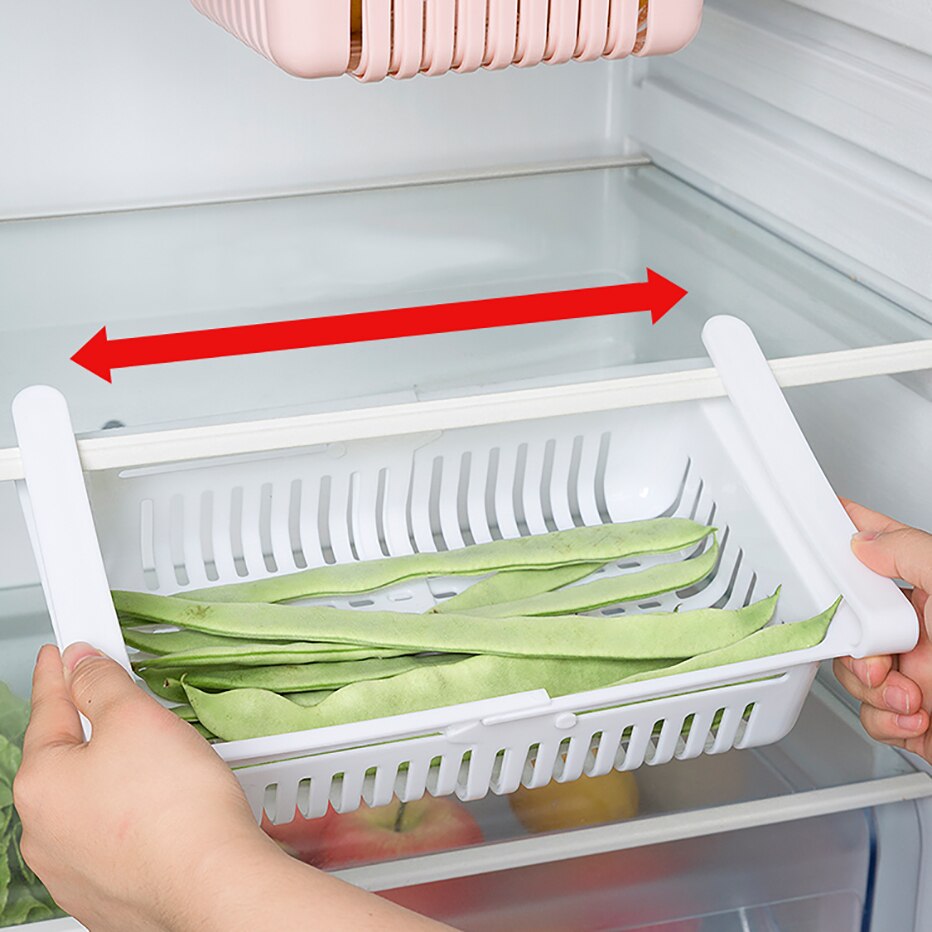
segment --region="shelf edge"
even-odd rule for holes
[[[932,796],[932,777],[924,773],[912,773],[837,787],[806,791],[779,797],[779,805],[769,798],[659,816],[633,822],[625,822],[444,852],[379,864],[335,871],[334,875],[366,890],[379,891],[572,859],[592,855],[764,826]]]
[[[553,386],[227,424],[201,426],[78,440],[78,449],[85,472],[296,448],[310,445],[457,428],[650,405],[722,397],[726,393],[714,367],[575,384]],[[932,369],[932,339],[778,359],[769,363],[780,386],[786,388]],[[0,450],[0,482],[23,478],[19,449],[13,447]]]

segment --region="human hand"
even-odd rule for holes
[[[23,764],[14,784],[15,802],[23,822],[22,854],[62,908],[94,930],[185,929],[190,919],[184,912],[193,896],[209,895],[223,860],[244,849],[263,851],[265,844],[234,775],[196,732],[137,688],[119,665],[85,645],[73,645],[61,659],[56,648],[46,645],[39,654],[34,674],[31,720],[24,739]],[[85,744],[78,709],[92,722],[93,739]]]
[[[24,743],[23,763],[14,783],[14,799],[23,823],[22,854],[59,905],[94,932],[239,932],[307,930],[310,919],[315,929],[391,932],[439,929],[439,925],[289,858],[260,830],[234,775],[196,731],[139,689],[118,664],[84,644],[75,644],[60,655],[53,645],[40,650],[33,679],[32,712]],[[91,741],[84,742],[78,711],[91,720]]]
[[[932,762],[932,728],[929,723],[932,706],[932,607],[932,535],[908,526],[842,498],[843,504],[859,532],[852,540],[853,551],[863,564],[882,575],[903,580],[913,587],[906,595],[915,609],[920,623],[919,641],[913,651],[895,656],[876,656],[855,660],[849,657],[835,659],[834,672],[839,681],[861,704],[860,717],[865,730],[876,740],[909,750]]]

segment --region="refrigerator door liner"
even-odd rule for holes
[[[821,659],[907,651],[917,639],[916,617],[893,583],[866,570],[850,553],[851,524],[810,451],[748,327],[732,317],[710,320],[703,335],[728,396],[554,417],[543,406],[537,418],[497,424],[493,408],[482,425],[411,433],[411,417],[396,425],[386,417],[384,437],[343,443],[315,435],[302,448],[168,463],[82,473],[64,399],[48,387],[27,388],[13,403],[25,477],[18,485],[58,642],[89,641],[130,666],[107,586],[166,594],[266,577],[320,565],[447,549],[567,528],[673,514],[717,526],[721,553],[712,575],[686,590],[600,610],[607,614],[708,607],[739,608],[782,587],[776,622],[801,620],[821,612],[841,594],[844,600],[822,644],[808,650],[556,698],[541,690],[361,722],[213,745],[233,767],[258,817],[263,808],[273,821],[290,821],[296,806],[306,815],[322,815],[330,801],[340,811],[433,793],[471,799],[544,783],[772,743],[792,729]],[[360,596],[320,600],[339,607],[422,612],[470,584],[466,578],[443,578],[398,585]],[[642,569],[665,558],[645,556],[605,570],[612,573]]]

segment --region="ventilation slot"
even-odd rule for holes
[[[311,782],[310,778],[304,778],[299,781],[297,785],[296,800],[296,806],[301,815],[305,818],[308,818],[310,813],[310,804]]]
[[[574,438],[572,449],[567,487],[568,498],[571,516],[575,526],[579,527],[584,525],[579,503],[579,491],[578,487],[584,437],[578,435]]]
[[[611,442],[611,435],[608,431],[601,435],[596,467],[595,482],[595,495],[596,505],[600,520],[606,524],[612,523],[612,518],[607,504],[606,485],[607,468]]]
[[[457,784],[462,767],[463,752],[458,753],[449,753],[432,758],[425,783],[427,792],[431,795],[436,796],[448,795],[453,792]]]
[[[152,499],[143,499],[140,503],[140,561],[145,585],[150,590],[156,590],[160,587],[155,564],[154,545],[154,505]]]
[[[331,490],[331,476],[323,476],[320,481],[317,521],[318,537],[322,555],[326,564],[334,564],[336,559],[332,548],[329,521]]]
[[[278,784],[274,783],[266,786],[264,791],[262,807],[264,812],[274,824],[277,819],[277,792]]]
[[[245,577],[248,571],[244,555],[242,532],[243,498],[243,487],[234,487],[230,493],[230,537],[231,551],[235,570],[238,576]]]
[[[489,462],[485,492],[485,503],[486,517],[492,539],[501,540],[502,536],[499,526],[495,505],[495,496],[500,458],[500,450],[496,447],[489,452]]]
[[[548,532],[558,531],[558,526],[555,520],[551,496],[551,487],[552,483],[556,441],[551,439],[545,443],[541,479],[540,494],[543,517]]]
[[[604,736],[604,732],[598,731],[591,736],[588,748],[588,755],[594,756],[598,755],[602,741]]]
[[[169,505],[169,547],[175,578],[179,586],[187,586],[190,582],[185,563],[184,542],[184,527],[185,523],[184,504],[184,498],[180,495],[176,495],[171,498]]]
[[[295,566],[299,569],[307,568],[307,560],[304,553],[301,537],[301,526],[302,480],[295,479],[290,483],[288,518],[288,531],[291,550]]]
[[[726,710],[725,708],[720,708],[715,713],[709,729],[709,733],[705,743],[705,751],[708,752],[712,750],[715,744]]]
[[[616,605],[608,608],[603,609],[600,613],[601,615],[610,617],[623,614],[627,611],[624,607]]]
[[[523,498],[524,484],[526,475],[528,451],[528,443],[521,443],[517,450],[514,479],[512,487],[512,502],[517,528],[521,536],[528,536],[530,532],[527,522]]]
[[[685,494],[691,467],[691,459],[688,458],[686,466],[678,488],[676,497],[671,505],[664,511],[660,513],[657,517],[669,517],[675,515],[679,509]],[[697,496],[696,504],[699,502]]]
[[[694,501],[689,513],[689,518],[695,521],[704,488],[704,480],[700,480]]]
[[[570,737],[566,737],[560,742],[554,766],[553,777],[556,780],[561,780],[565,771],[567,758],[570,753],[574,739]]]
[[[443,458],[438,456],[434,458],[432,465],[428,504],[428,515],[432,539],[437,550],[442,552],[449,549],[443,536],[440,512],[440,500],[443,471]]]
[[[406,522],[406,530],[410,546],[415,554],[420,552],[414,532],[413,517],[413,500],[415,484],[415,474],[416,470],[412,467],[410,474],[406,498],[405,512]]]
[[[656,756],[659,744],[663,736],[664,730],[667,725],[666,721],[662,719],[655,722],[652,728],[650,737],[644,755],[644,763],[649,764],[653,762]]]
[[[728,548],[730,533],[730,528],[726,526],[721,538],[719,552],[714,566],[708,575],[693,585],[677,591],[676,595],[680,598],[687,598],[699,594],[714,583],[718,578],[723,559],[728,552]],[[742,554],[739,550],[730,586],[727,591],[727,596],[730,597],[741,561]],[[696,554],[706,550],[712,546],[711,538],[701,543],[688,557],[688,559],[694,558]]]
[[[729,602],[735,590],[738,576],[743,560],[743,550],[739,550],[737,555],[735,564],[724,592],[713,604],[712,607],[719,608],[725,607]],[[723,538],[722,548],[724,549],[725,542],[725,537],[727,537],[727,528],[726,534]]]
[[[259,535],[263,561],[268,572],[273,573],[277,572],[278,568],[274,554],[274,550],[272,541],[271,522],[273,487],[271,483],[263,483],[260,489],[259,510]]]
[[[496,754],[493,763],[490,778],[490,784],[498,785],[500,783],[506,755],[506,749],[502,747]]]
[[[616,753],[614,765],[615,769],[621,769],[624,767],[634,735],[635,725],[629,725],[624,730],[621,735]]]
[[[213,492],[208,490],[202,493],[201,497],[200,518],[200,545],[206,577],[210,581],[215,581],[219,579],[219,572],[216,563],[213,546],[213,507],[214,501]]]
[[[332,806],[335,810],[339,811],[343,804],[344,800],[344,794],[349,786],[345,787],[346,781],[344,772],[340,772],[333,775],[330,783],[328,795],[328,808]],[[358,801],[358,795],[355,800],[347,800],[351,805],[355,805]],[[310,798],[309,789],[308,791],[308,802]],[[302,781],[302,783],[306,782],[310,785],[310,781]],[[300,792],[299,794],[299,808],[300,806]]]
[[[677,757],[681,757],[686,751],[687,744],[695,722],[695,713],[690,713],[684,720],[678,739],[675,753]]]
[[[465,546],[472,546],[476,542],[472,532],[469,519],[468,502],[469,487],[471,470],[471,453],[467,451],[462,454],[460,465],[460,470],[457,491],[457,519]]]
[[[648,8],[649,0],[639,0],[639,6],[637,26],[637,37],[632,51],[634,55],[638,53],[644,48],[647,40]]]
[[[358,561],[359,557],[356,544],[355,523],[356,502],[358,496],[359,474],[354,472],[349,479],[346,510],[345,517],[347,532],[347,538],[353,560]]]
[[[539,742],[529,746],[527,753],[525,757],[521,781],[523,785],[527,786],[532,780],[536,764],[537,755],[540,747]]]
[[[744,739],[746,733],[750,726],[752,719],[752,715],[756,704],[752,702],[745,707],[738,725],[734,742],[735,746],[740,746]]]
[[[387,493],[388,470],[384,467],[379,470],[377,478],[376,505],[375,519],[378,544],[382,554],[387,557],[391,555],[386,533],[385,522],[386,497]]]

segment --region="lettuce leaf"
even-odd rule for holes
[[[29,705],[14,694],[5,683],[0,682],[0,927],[15,926],[65,915],[55,904],[48,892],[22,858],[20,847],[22,825],[13,805],[12,784],[22,760],[22,742],[29,716]]]

